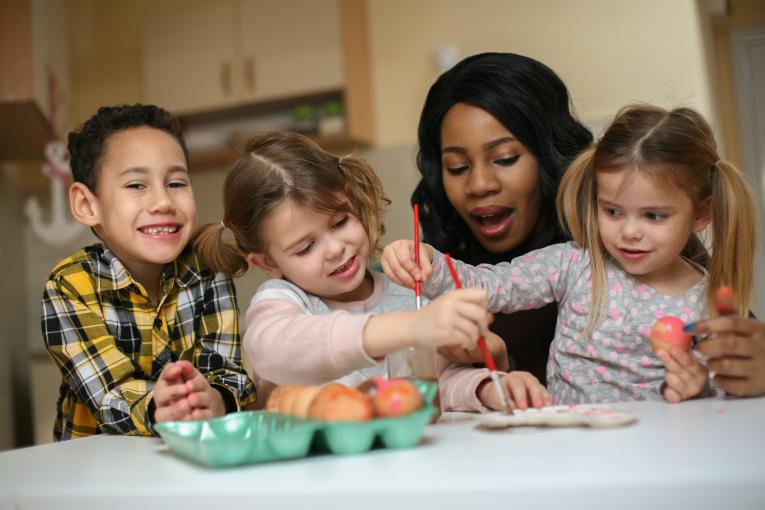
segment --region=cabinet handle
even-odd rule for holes
[[[254,57],[248,57],[245,62],[245,69],[244,71],[246,84],[248,91],[253,92],[255,89],[256,84],[255,75],[255,66]]]
[[[221,86],[224,96],[230,96],[232,91],[231,86],[232,88],[231,71],[231,66],[230,62],[223,62],[221,65],[221,73],[220,78],[221,82]]]

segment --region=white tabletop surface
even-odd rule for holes
[[[211,470],[174,456],[160,439],[104,435],[0,453],[0,509],[78,509],[221,508],[263,509],[322,508],[361,510],[411,508],[462,508],[472,510],[495,508],[580,508],[765,509],[765,399],[704,399],[672,405],[661,402],[641,402],[622,405],[638,416],[638,423],[618,429],[567,429],[520,428],[497,431],[477,430],[475,421],[455,413],[445,417],[459,421],[428,426],[422,444],[405,450],[378,449],[352,456],[317,455],[297,460]]]

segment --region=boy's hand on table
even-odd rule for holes
[[[212,387],[204,376],[192,366],[195,373],[192,377],[188,378],[185,383],[188,393],[187,401],[191,407],[191,419],[205,419],[222,416],[226,414],[226,407],[222,396],[219,391]]]
[[[523,410],[529,407],[539,408],[553,404],[552,399],[546,389],[535,376],[528,372],[522,371],[513,371],[503,376],[501,380],[513,408]],[[503,407],[495,386],[489,378],[479,384],[477,391],[478,398],[484,406],[494,410],[502,410]]]
[[[168,421],[192,420],[192,408],[188,401],[188,391],[184,375],[189,373],[188,368],[184,364],[190,365],[193,370],[193,365],[187,362],[182,361],[175,363],[168,363],[163,369],[153,390],[153,399],[155,407],[153,419],[156,424]]]
[[[704,390],[708,381],[708,369],[699,362],[691,352],[673,346],[670,351],[659,349],[656,354],[665,366],[665,386],[662,394],[669,403],[676,403],[696,397]]]
[[[483,364],[484,360],[480,350],[477,346],[471,349],[466,349],[461,347],[449,346],[442,346],[437,350],[441,355],[448,359],[459,363],[472,364],[478,363]],[[509,359],[505,342],[496,334],[489,332],[484,337],[487,347],[497,367],[498,371],[507,372],[510,368]]]

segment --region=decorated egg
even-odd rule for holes
[[[356,389],[346,387],[337,383],[331,383],[324,386],[313,399],[308,410],[308,416],[313,419],[331,421],[366,421],[371,419],[373,415],[373,409],[369,397]]]
[[[373,399],[374,410],[377,416],[386,417],[394,417],[407,415],[421,408],[423,404],[422,396],[416,387],[411,382],[404,379],[386,379],[379,377],[373,377],[372,379],[376,387],[376,392]]]
[[[665,316],[656,321],[651,331],[651,343],[654,350],[662,349],[669,350],[673,347],[677,347],[685,350],[689,350],[691,346],[691,336],[683,330],[685,323],[680,319],[673,316]]]

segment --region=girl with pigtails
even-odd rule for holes
[[[365,159],[352,155],[339,158],[327,152],[305,136],[293,133],[266,133],[252,139],[227,175],[224,187],[224,216],[221,223],[202,226],[195,239],[195,251],[213,270],[236,276],[244,273],[252,264],[272,277],[259,288],[248,309],[243,343],[245,357],[253,378],[260,381],[259,400],[264,401],[264,388],[274,384],[320,384],[335,380],[352,387],[375,375],[386,375],[385,355],[407,347],[441,348],[441,352],[467,349],[478,362],[477,338],[482,335],[497,349],[497,358],[507,358],[503,342],[487,330],[491,317],[486,311],[486,294],[480,288],[448,291],[420,310],[414,310],[414,292],[394,283],[366,266],[379,251],[379,240],[384,231],[382,217],[386,201],[380,181]],[[452,384],[458,390],[440,397],[443,409],[480,409],[501,407],[498,394],[486,391],[479,397],[471,385]],[[502,379],[520,407],[528,401],[539,407],[550,402],[549,396],[538,380],[529,374],[513,372]],[[489,377],[488,372],[441,358],[439,362],[453,381],[463,377],[471,381]],[[226,228],[232,232],[236,245],[225,242],[222,235]]]
[[[691,324],[714,315],[713,295],[721,285],[734,287],[737,313],[747,315],[751,301],[756,226],[753,199],[744,177],[736,168],[719,158],[712,130],[698,113],[686,107],[668,110],[648,105],[633,105],[621,110],[599,140],[574,160],[562,178],[556,201],[559,220],[567,229],[573,241],[544,247],[508,262],[472,266],[457,261],[457,271],[465,284],[488,290],[490,312],[507,312],[538,308],[552,302],[558,303],[558,317],[547,369],[548,388],[555,403],[568,404],[666,398],[671,403],[716,392],[700,356],[675,347],[654,352],[649,341],[653,324],[661,317],[671,315]],[[453,286],[441,253],[424,244],[419,269],[414,263],[412,241],[398,241],[386,247],[381,260],[386,275],[399,284],[411,287],[415,279],[422,279],[425,295],[437,295]],[[700,236],[709,228],[707,244]]]

